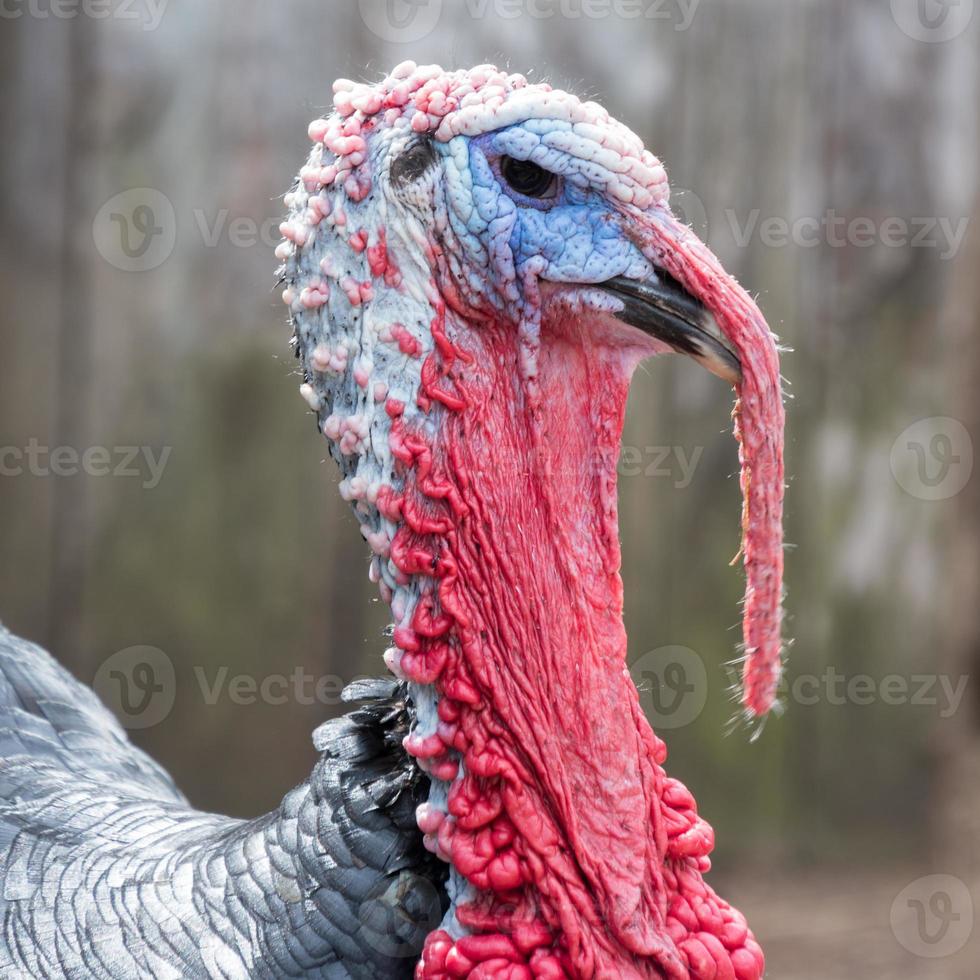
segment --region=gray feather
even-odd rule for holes
[[[445,904],[443,868],[424,850],[412,814],[428,788],[399,745],[412,719],[403,686],[387,680],[357,682],[344,697],[368,703],[318,728],[314,744],[323,753],[308,781],[287,793],[277,811],[249,822],[194,811],[163,769],[130,743],[123,729],[95,695],[39,648],[0,629],[0,976],[14,980],[177,978],[316,977],[334,980],[411,977],[424,937],[440,920]]]

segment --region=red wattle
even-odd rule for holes
[[[600,344],[573,320],[543,326],[533,397],[516,390],[520,342],[513,328],[505,324],[448,325],[441,313],[433,324],[438,348],[424,365],[419,403],[438,415],[435,442],[398,417],[392,427],[392,451],[401,464],[403,522],[391,544],[391,559],[404,575],[424,575],[438,583],[394,636],[411,677],[432,677],[440,696],[440,727],[411,750],[427,758],[445,758],[438,745],[461,754],[463,776],[451,787],[447,815],[436,831],[439,848],[476,890],[477,898],[456,908],[457,920],[471,933],[455,942],[443,931],[431,934],[416,972],[419,980],[461,976],[639,980],[762,976],[763,959],[742,918],[703,882],[714,837],[685,788],[662,771],[666,750],[647,723],[625,665],[615,471],[629,379],[638,355]]]
[[[639,244],[655,264],[665,269],[714,314],[720,328],[734,347],[741,363],[742,379],[733,416],[735,436],[739,443],[743,503],[741,552],[746,572],[746,589],[743,616],[745,659],[743,670],[743,705],[754,716],[764,716],[773,705],[780,676],[782,645],[783,552],[782,517],[784,491],[783,441],[784,413],[776,341],[757,306],[737,282],[725,272],[717,258],[693,232],[666,211],[636,216]]]

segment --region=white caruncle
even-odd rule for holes
[[[420,595],[437,587],[435,581],[425,576],[404,576],[387,555],[399,525],[381,515],[376,502],[380,487],[402,491],[389,441],[393,422],[385,406],[392,398],[403,405],[402,415],[409,427],[431,428],[432,422],[417,405],[422,365],[435,346],[430,330],[434,292],[428,271],[419,266],[417,231],[392,231],[400,223],[387,221],[388,203],[376,186],[360,201],[343,200],[344,190],[336,189],[332,203],[323,203],[323,193],[309,175],[323,171],[324,151],[317,145],[293,190],[285,196],[290,213],[282,228],[286,239],[276,252],[283,261],[284,299],[290,310],[296,347],[306,375],[300,393],[314,413],[343,475],[339,492],[351,505],[374,556],[369,571],[383,599],[391,603],[393,626],[409,628]],[[434,687],[408,682],[416,716],[411,734],[424,737],[437,733],[438,697]],[[384,232],[389,256],[401,273],[399,282],[391,285],[371,271],[366,247],[352,247],[351,236],[364,231],[368,247],[376,246]],[[456,904],[474,896],[471,885],[452,868],[447,887],[452,904],[442,925],[454,938],[465,932],[454,917]],[[429,806],[445,813],[451,783],[430,776]],[[398,323],[418,342],[417,354],[405,354],[391,330]],[[384,654],[385,663],[397,677],[402,652],[393,646]],[[435,850],[432,837],[425,844]]]

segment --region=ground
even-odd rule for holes
[[[927,958],[911,954],[897,941],[890,924],[891,905],[910,883],[935,872],[934,862],[878,873],[844,868],[831,872],[798,872],[789,877],[771,874],[763,868],[745,869],[723,882],[722,892],[746,915],[767,955],[767,979],[779,980],[976,980],[980,966],[980,930],[974,926],[967,944],[953,955]],[[972,895],[980,894],[979,882],[972,882]],[[976,911],[965,920],[965,928],[974,923]]]

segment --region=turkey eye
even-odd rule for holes
[[[519,160],[509,156],[503,156],[500,162],[500,170],[504,179],[513,190],[525,196],[535,198],[543,198],[551,196],[556,184],[556,175],[534,163],[527,160]]]

